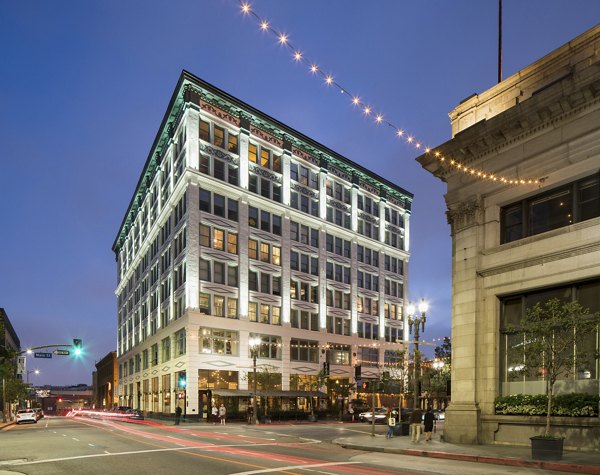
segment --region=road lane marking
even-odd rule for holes
[[[238,472],[230,475],[252,475],[265,473],[269,473],[280,472],[286,470],[304,469],[311,468],[317,468],[331,466],[337,466],[353,464],[359,464],[362,462],[332,462],[330,463],[312,464],[302,465],[298,465],[281,467],[266,469],[250,471],[242,472]]]
[[[93,447],[94,447],[94,444],[88,443],[88,446]]]
[[[80,440],[74,437],[71,438],[74,439],[72,440],[78,441]]]

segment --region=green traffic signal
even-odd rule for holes
[[[73,339],[74,354],[79,357],[82,353],[82,340],[80,339]]]

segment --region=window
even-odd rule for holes
[[[292,309],[290,315],[291,327],[306,330],[319,331],[319,322],[318,313],[316,313],[294,309]]]
[[[257,229],[279,235],[281,235],[281,216],[264,211],[260,211],[260,222],[259,219],[259,211],[256,207],[249,206],[248,210],[249,216],[249,225]]]
[[[373,340],[379,340],[379,325],[361,321],[359,319],[357,326],[357,333],[359,338],[363,338]]]
[[[249,191],[260,195],[275,202],[281,202],[281,184],[275,181],[271,181],[270,179],[264,178],[250,170],[249,175],[248,187]]]
[[[504,207],[501,211],[501,243],[507,243],[579,222],[600,216],[600,180],[597,174],[569,184]]]
[[[363,347],[358,347],[358,357],[359,363],[363,366],[368,366],[372,367],[374,366],[378,366],[379,358],[379,351],[377,348]]]
[[[281,264],[281,247],[276,245],[258,241],[254,239],[248,239],[248,256],[252,259],[280,266]]]
[[[391,327],[386,326],[385,329],[385,341],[388,342],[395,343],[401,341],[403,338],[402,330],[401,328]]]
[[[290,194],[290,205],[291,207],[300,211],[311,215],[317,217],[319,216],[319,202],[318,197],[304,194],[300,191],[294,191],[292,190]],[[307,192],[309,190],[301,190]]]
[[[351,229],[351,222],[350,207],[339,204],[335,202],[328,201],[326,209],[326,220],[329,222],[345,228],[347,229]]]
[[[206,190],[201,189],[199,190],[200,196],[200,201],[199,206],[200,210],[209,213],[226,218],[232,221],[238,222],[238,202],[232,198],[228,198],[223,196]]]
[[[277,336],[265,335],[250,334],[250,338],[256,337],[260,337],[260,344],[258,350],[258,357],[265,359],[281,359],[281,354],[282,346],[281,337]]]
[[[357,245],[357,260],[365,264],[370,265],[374,267],[379,267],[379,255],[378,251],[370,249],[361,245]]]
[[[350,365],[351,361],[351,346],[331,343],[328,343],[327,357],[327,361],[331,364],[338,365]]]
[[[318,341],[302,340],[292,338],[290,344],[290,357],[291,361],[300,361],[318,363]]]
[[[157,343],[151,346],[151,365],[154,366],[158,365],[158,345]]]
[[[162,349],[161,361],[164,362],[169,361],[171,358],[171,341],[170,337],[166,337],[168,338],[164,338],[161,342],[161,351]]]
[[[335,317],[331,315],[327,315],[327,332],[329,333],[341,335],[350,336],[351,330],[351,323],[349,319],[341,317]]]
[[[351,242],[347,240],[328,234],[326,236],[326,248],[327,252],[331,252],[344,257],[351,258]]]
[[[294,241],[311,246],[317,248],[319,247],[319,230],[316,228],[312,228],[293,221],[290,221],[290,238]]]
[[[319,262],[318,257],[311,256],[307,254],[296,252],[298,251],[290,251],[290,269],[313,275],[318,276],[319,272]]]
[[[257,164],[264,168],[272,170],[278,173],[281,173],[281,156],[275,154],[269,148],[250,143],[248,153],[248,160],[253,163]]]
[[[239,336],[238,332],[211,328],[199,328],[199,349],[201,353],[210,354],[215,354],[237,356],[239,353]]]
[[[403,260],[398,258],[392,257],[386,254],[385,259],[385,271],[395,273],[403,276]]]
[[[378,299],[359,295],[357,297],[357,309],[358,313],[361,313],[369,315],[378,316],[379,314],[378,307],[379,303]]]
[[[186,334],[185,329],[183,329],[175,333],[176,350],[176,355],[179,356],[184,355],[186,352]]]
[[[385,279],[385,294],[390,296],[402,298],[403,296],[403,283],[395,281],[396,280]]]
[[[207,225],[200,224],[199,228],[200,244],[203,247],[211,248],[222,251],[228,252],[232,254],[237,254],[237,234],[229,231],[227,232],[218,228],[213,228]]]
[[[345,292],[337,290],[327,289],[326,292],[327,306],[333,307],[345,310],[350,310],[351,300],[351,295],[349,292]]]
[[[300,281],[291,280],[290,285],[290,295],[291,299],[301,300],[306,302],[315,303],[319,302],[319,286],[312,286],[308,283]]]

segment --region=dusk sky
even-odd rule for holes
[[[22,348],[84,340],[84,358],[55,356],[50,360],[29,358],[31,384],[91,384],[94,363],[116,348],[116,262],[111,248],[182,68],[415,194],[411,219],[411,256],[408,276],[410,300],[425,298],[431,304],[423,339],[431,342],[450,334],[451,304],[451,244],[443,196],[446,186],[423,170],[414,159],[421,153],[395,137],[392,129],[363,116],[339,90],[325,86],[323,80],[292,60],[289,50],[258,29],[255,19],[242,15],[237,0],[0,1],[0,217],[0,301],[21,340]],[[367,2],[355,0],[253,0],[252,9],[279,31],[287,33],[293,45],[351,92],[358,95],[385,118],[430,147],[450,139],[449,112],[464,98],[492,87],[497,81],[498,0],[386,0]],[[600,0],[504,0],[503,69],[506,78],[597,24],[600,18]]]

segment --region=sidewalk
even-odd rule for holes
[[[430,442],[425,442],[423,436],[418,444],[411,443],[409,436],[398,436],[388,439],[383,435],[359,435],[335,439],[334,443],[345,448],[365,451],[378,452],[456,460],[512,466],[586,474],[600,474],[600,453],[564,451],[562,461],[540,461],[532,460],[530,447],[506,445],[461,445],[444,442],[437,436]]]

